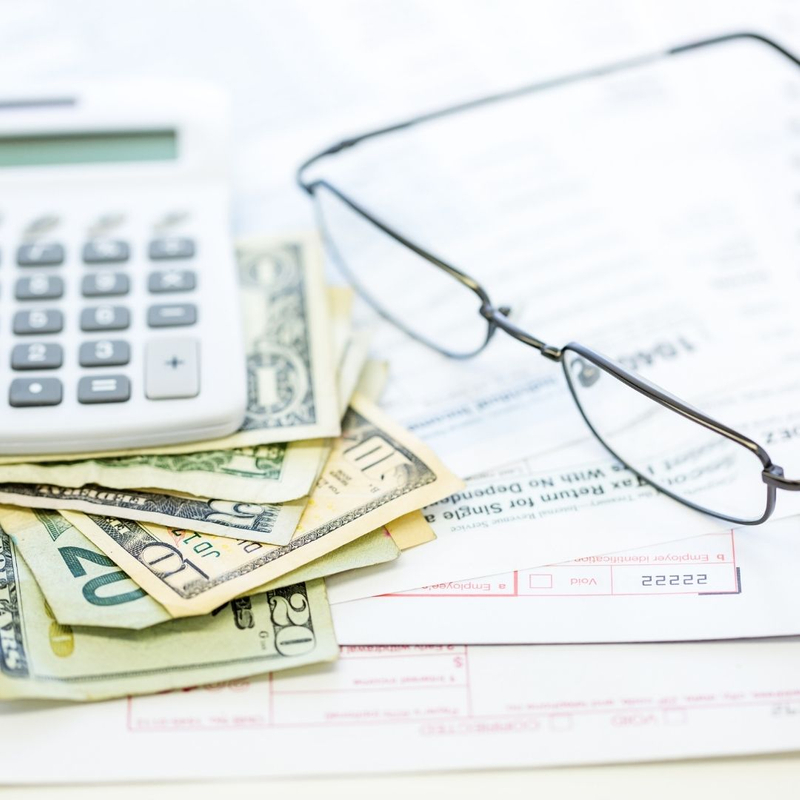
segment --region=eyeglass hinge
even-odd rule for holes
[[[560,362],[562,358],[563,352],[561,349],[549,345],[545,345],[541,351],[541,355],[551,360],[556,362]]]
[[[794,491],[800,491],[800,480],[794,479],[790,479],[785,477],[783,468],[777,465],[770,464],[770,466],[764,469],[762,473],[762,478],[765,483],[779,489]]]

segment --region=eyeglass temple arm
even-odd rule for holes
[[[763,470],[762,475],[765,483],[776,488],[791,491],[800,491],[800,479],[791,479],[785,477],[783,468],[777,465],[770,465]]]

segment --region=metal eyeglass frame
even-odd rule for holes
[[[322,159],[349,149],[362,142],[466,111],[592,78],[607,75],[701,48],[737,40],[751,40],[765,44],[800,67],[800,60],[775,42],[757,33],[739,32],[688,43],[656,53],[619,62],[482,97],[427,113],[381,128],[350,137],[310,157],[297,168],[296,179],[298,184],[313,200],[319,188],[328,190],[360,217],[400,244],[449,275],[476,295],[480,302],[479,312],[487,322],[487,335],[481,346],[469,353],[456,353],[440,346],[412,329],[385,309],[365,291],[336,250],[332,242],[328,242],[340,267],[360,293],[378,313],[413,338],[449,357],[466,358],[474,356],[486,347],[498,329],[539,351],[541,355],[562,365],[571,394],[588,427],[606,449],[637,476],[664,494],[693,509],[735,524],[758,525],[767,520],[774,511],[777,489],[800,491],[800,481],[786,478],[782,467],[773,464],[766,450],[757,442],[712,418],[606,357],[574,341],[560,348],[550,345],[515,325],[509,318],[510,307],[494,305],[482,285],[469,275],[420,246],[380,219],[324,179],[305,180],[304,172]],[[567,366],[567,352],[573,352],[629,387],[664,407],[745,448],[757,456],[762,465],[762,478],[767,491],[765,512],[759,519],[745,519],[727,515],[697,504],[666,489],[649,477],[631,466],[610,447],[589,420],[576,393]]]

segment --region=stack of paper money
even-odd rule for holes
[[[80,700],[159,691],[231,679],[334,659],[338,653],[323,581],[324,576],[395,559],[403,549],[432,540],[433,534],[418,509],[454,493],[462,483],[424,446],[380,412],[373,403],[382,386],[386,366],[368,362],[366,336],[352,330],[350,291],[324,287],[318,244],[310,237],[241,242],[238,255],[247,343],[248,409],[242,429],[225,439],[133,452],[44,457],[31,464],[3,458],[0,477],[0,698],[51,697]]]

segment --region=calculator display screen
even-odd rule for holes
[[[177,133],[173,130],[148,130],[141,131],[83,132],[32,135],[26,136],[0,136],[0,167],[16,167],[100,163],[110,163],[173,160],[177,158]]]

